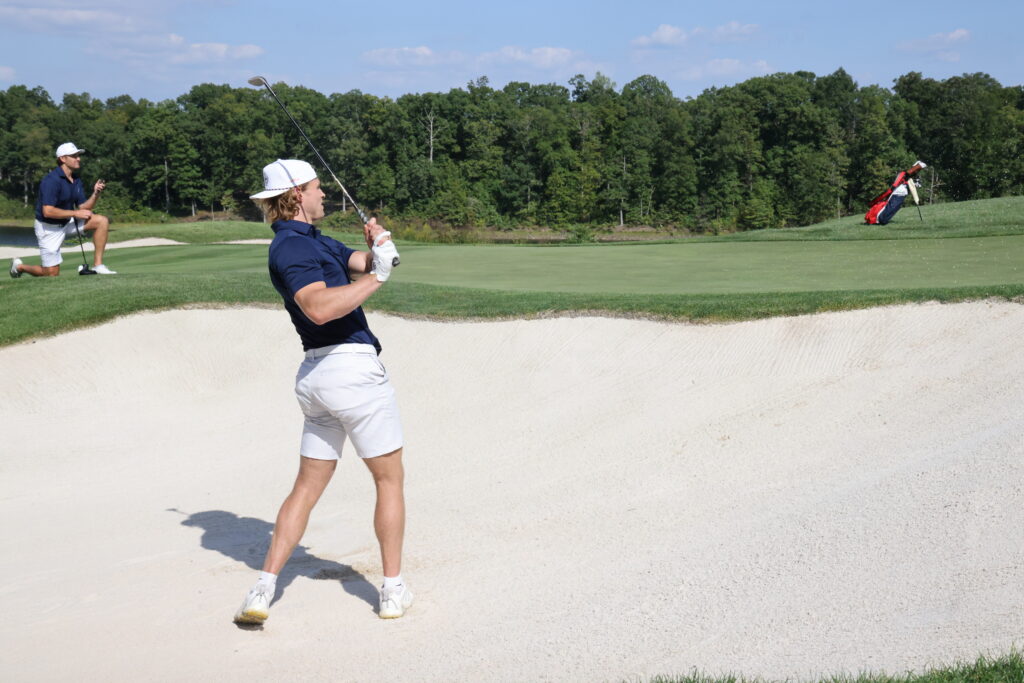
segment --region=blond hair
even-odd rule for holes
[[[289,220],[293,219],[298,212],[300,207],[299,195],[293,190],[305,191],[307,187],[312,181],[305,183],[273,197],[255,200],[258,205],[270,222]]]

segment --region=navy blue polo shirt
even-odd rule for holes
[[[75,210],[76,206],[87,201],[82,181],[77,177],[69,181],[62,168],[58,166],[44,177],[40,183],[35,209],[35,217],[39,221],[56,225],[65,225],[69,219],[47,219],[42,212],[43,206],[52,206],[59,209],[68,210]]]
[[[322,281],[329,287],[343,286],[351,283],[348,266],[349,259],[355,251],[338,241],[323,235],[313,225],[298,221],[275,221],[272,225],[275,235],[268,252],[268,265],[272,283],[280,295],[306,350],[344,343],[372,344],[380,354],[381,345],[370,330],[361,306],[344,317],[318,325],[309,320],[294,300],[295,293],[310,284]]]

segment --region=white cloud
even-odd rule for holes
[[[456,51],[438,52],[426,46],[417,47],[379,48],[362,53],[359,60],[376,67],[393,70],[412,69],[427,69],[440,66],[461,68],[469,72],[477,72],[498,67],[526,67],[547,71],[562,71],[568,69],[587,70],[592,64],[582,60],[580,54],[567,48],[551,47],[524,48],[520,46],[505,46],[493,51],[473,55]]]
[[[542,47],[528,50],[515,46],[505,46],[495,52],[485,53],[479,57],[479,62],[483,65],[494,63],[501,64],[525,64],[540,69],[549,69],[561,67],[569,63],[574,58],[574,52],[566,48]]]
[[[387,67],[425,67],[459,63],[465,61],[465,56],[458,52],[439,53],[426,46],[419,47],[379,48],[362,53],[361,60],[372,65]]]
[[[13,81],[15,77],[15,70],[13,67],[5,66],[0,66],[0,81]]]
[[[641,36],[636,38],[631,41],[633,45],[640,47],[647,47],[661,45],[680,45],[686,42],[688,38],[688,34],[685,30],[678,27],[667,24],[660,24],[656,30],[649,35]],[[699,33],[702,29],[696,29]]]
[[[209,63],[256,57],[264,53],[263,48],[253,44],[233,45],[222,43],[193,43],[191,44],[182,44],[180,50],[170,55],[170,62],[178,64]]]
[[[736,21],[732,21],[710,30],[703,27],[696,27],[688,31],[682,28],[668,24],[661,24],[652,34],[636,37],[630,42],[635,47],[646,48],[683,45],[698,37],[709,38],[714,42],[736,42],[744,40],[756,32],[759,28],[757,24],[742,24]]]
[[[80,9],[68,7],[10,6],[0,7],[0,20],[9,25],[47,34],[98,30],[116,32],[125,32],[137,30],[138,26],[134,19],[119,12],[114,12],[104,9]]]
[[[755,24],[741,24],[736,21],[731,21],[726,24],[715,28],[712,32],[712,39],[718,42],[736,42],[745,39],[757,31],[759,27]]]
[[[82,38],[84,54],[109,56],[129,68],[139,69],[148,74],[165,71],[169,65],[194,65],[215,64],[258,57],[265,52],[259,45],[221,42],[190,43],[184,36],[165,32],[169,17],[183,6],[199,4],[200,0],[151,0],[141,3],[136,0],[35,0],[30,4],[17,0],[11,2],[0,0],[0,22],[26,32],[46,36],[74,36]],[[222,0],[209,0],[215,4]]]
[[[959,59],[959,55],[953,52],[949,52],[949,48],[968,42],[972,38],[969,30],[962,28],[958,28],[950,32],[934,34],[926,38],[908,41],[898,44],[898,49],[908,52],[922,52],[956,54],[956,59]]]
[[[91,43],[84,48],[85,54],[109,56],[127,66],[144,70],[148,73],[166,70],[167,65],[182,66],[196,66],[217,64],[254,58],[264,54],[264,49],[258,45],[248,44],[235,45],[217,42],[191,43],[183,36],[176,34],[143,34],[126,35],[123,39]]]

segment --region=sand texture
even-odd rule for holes
[[[617,680],[694,671],[803,679],[838,672],[918,670],[1024,645],[1024,305],[979,301],[954,305],[929,304],[719,325],[694,325],[586,317],[504,322],[439,323],[370,315],[400,400],[406,434],[408,526],[403,572],[418,599],[405,618],[386,622],[375,615],[380,562],[372,529],[373,487],[365,468],[349,450],[313,516],[306,537],[282,577],[270,618],[261,630],[242,630],[230,621],[263,560],[276,511],[295,476],[301,417],[291,388],[302,350],[285,312],[276,310],[189,310],[137,315],[81,331],[1,349],[0,523],[5,544],[0,559],[0,678],[10,681],[292,680],[419,681]]]

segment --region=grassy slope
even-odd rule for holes
[[[404,262],[396,278],[372,298],[367,308],[406,314],[445,317],[512,317],[574,311],[597,311],[698,320],[733,320],[930,300],[953,301],[993,296],[1024,297],[1024,197],[928,207],[930,222],[920,226],[915,212],[902,211],[903,222],[884,227],[886,239],[849,240],[868,228],[849,225],[850,218],[805,228],[686,240],[668,244],[590,245],[565,247],[403,245]],[[123,237],[154,236],[201,240],[204,244],[111,251],[108,261],[123,274],[113,278],[79,278],[68,272],[55,280],[24,278],[0,280],[0,345],[98,322],[134,311],[198,303],[231,304],[280,303],[266,277],[265,246],[217,245],[208,242],[268,235],[266,225],[224,222],[125,228]],[[965,225],[985,227],[992,236],[963,237]]]

